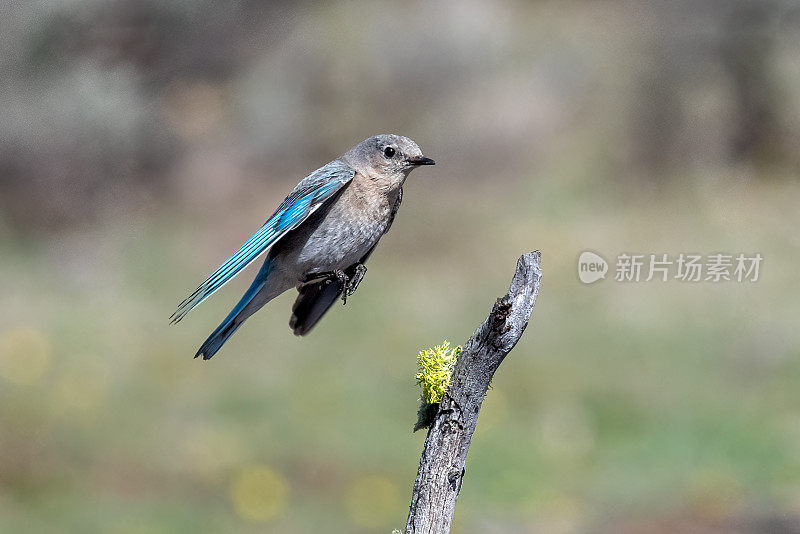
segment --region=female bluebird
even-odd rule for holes
[[[177,323],[190,311],[221,287],[262,254],[269,251],[263,265],[249,289],[225,319],[202,345],[195,356],[210,359],[245,320],[271,300],[292,287],[297,287],[299,294],[293,306],[290,326],[296,335],[307,334],[341,295],[343,301],[355,291],[366,271],[364,264],[381,238],[389,229],[402,200],[402,187],[411,170],[421,165],[433,165],[434,161],[424,156],[416,143],[403,136],[385,134],[368,138],[337,159],[311,173],[298,184],[261,228],[251,237],[188,297],[180,305],[171,318],[171,323]]]

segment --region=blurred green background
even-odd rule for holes
[[[493,380],[470,452],[453,531],[462,533],[699,532],[800,532],[800,306],[796,273],[800,258],[800,9],[795,1],[416,2],[281,3],[162,0],[5,1],[0,19],[0,521],[0,532],[389,532],[404,525],[424,433],[412,434],[419,394],[413,381],[416,351],[443,341],[463,344],[506,288],[520,253],[541,249],[545,279],[530,328]],[[411,136],[438,165],[412,174],[397,221],[370,262],[366,280],[345,308],[337,306],[307,339],[294,338],[287,326],[293,295],[285,294],[259,313],[208,363],[190,359],[249,284],[253,267],[173,328],[166,321],[180,300],[258,227],[299,179],[370,135],[389,132]],[[757,283],[615,282],[613,261],[620,253],[759,253],[764,257]],[[608,279],[586,286],[577,280],[577,256],[589,248],[613,263]]]

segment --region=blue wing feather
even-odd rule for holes
[[[303,179],[286,198],[266,223],[220,266],[188,297],[181,303],[176,311],[171,317],[171,323],[177,323],[190,311],[233,278],[247,266],[270,248],[285,234],[299,225],[321,205],[338,191],[353,178],[355,172],[343,162],[337,160],[322,167]]]

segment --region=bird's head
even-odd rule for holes
[[[381,134],[367,139],[358,144],[345,154],[343,158],[352,168],[367,176],[377,179],[384,179],[388,184],[400,186],[413,168],[423,165],[434,165],[435,163],[432,159],[425,157],[417,144],[407,137],[391,134]]]

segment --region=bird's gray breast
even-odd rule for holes
[[[292,243],[286,242],[284,259],[301,273],[320,272],[346,268],[358,262],[378,241],[388,228],[392,214],[392,205],[385,194],[370,192],[357,184],[351,184],[331,201],[322,206],[286,238]]]

